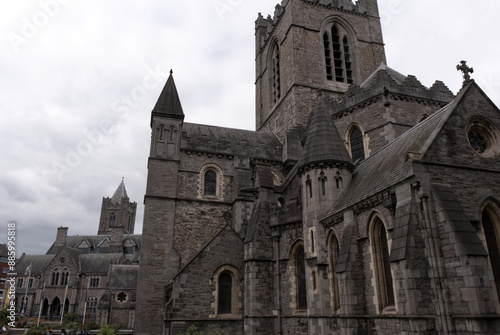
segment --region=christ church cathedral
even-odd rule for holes
[[[471,77],[472,69],[464,60],[457,65],[457,78],[463,75],[463,87],[454,95],[441,80],[426,88],[414,76],[402,74],[386,62],[377,0],[282,0],[271,17],[258,14],[255,24],[255,132],[183,122],[185,115],[172,73],[150,115],[151,139],[142,236],[130,235],[130,245],[141,244],[126,266],[114,265],[114,270],[129,271],[133,290],[120,289],[129,296],[128,309],[122,308],[136,335],[175,335],[194,325],[199,331],[254,335],[391,334],[500,334],[500,111]],[[109,318],[113,291],[109,290],[102,302],[96,298],[97,313]],[[100,235],[112,231],[109,213],[101,220]],[[121,241],[122,231],[130,231],[125,220],[121,232],[112,241]]]

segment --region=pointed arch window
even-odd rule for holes
[[[273,102],[275,103],[280,99],[281,95],[281,89],[280,66],[280,54],[279,47],[277,43],[275,43],[272,54],[272,60],[271,58],[272,66],[272,76],[271,80],[272,84],[272,88]]]
[[[69,272],[67,270],[63,270],[63,272],[61,274],[61,278],[60,285],[63,286],[67,285],[69,280]]]
[[[319,178],[320,190],[322,196],[325,196],[326,194],[326,189],[327,177],[325,175],[323,171],[322,171]]]
[[[376,283],[376,288],[379,312],[383,312],[386,309],[395,307],[395,301],[393,281],[389,259],[389,249],[386,229],[381,219],[377,216],[373,219],[371,233],[371,239],[373,251],[373,259]]]
[[[496,290],[497,296],[498,301],[500,301],[500,255],[499,230],[499,224],[498,219],[494,213],[491,209],[487,207],[482,213],[481,217],[481,221],[483,226],[491,269],[492,271],[492,275]]]
[[[298,248],[295,257],[295,266],[296,288],[296,300],[297,309],[302,310],[307,309],[307,298],[306,285],[305,262],[305,256],[304,247],[302,246]]]
[[[309,198],[312,198],[313,194],[312,196],[312,185],[309,175],[307,177],[306,183],[306,187],[307,193]]]
[[[332,305],[332,309],[335,314],[340,308],[339,289],[339,285],[337,276],[336,272],[337,262],[339,254],[339,242],[335,234],[332,233],[329,240],[328,252],[329,254],[330,279],[330,288]]]
[[[337,189],[341,189],[343,187],[341,174],[340,173],[338,170],[336,173],[335,180]]]
[[[351,84],[353,83],[353,69],[352,50],[350,39],[346,31],[342,27],[335,23],[323,33],[323,42],[325,59],[326,73],[327,80],[329,80]]]
[[[356,126],[354,126],[351,131],[349,136],[349,140],[350,148],[352,159],[355,163],[358,159],[363,160],[365,159],[365,151],[363,139],[363,134],[360,128]]]
[[[55,286],[58,285],[59,281],[59,271],[57,268],[53,270],[51,274],[51,285]]]

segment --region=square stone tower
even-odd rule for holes
[[[256,127],[257,131],[274,132],[283,143],[286,132],[297,124],[304,124],[311,110],[311,102],[321,92],[333,100],[337,100],[346,92],[349,85],[354,84],[360,85],[385,60],[385,54],[378,8],[376,0],[359,0],[355,2],[348,0],[284,0],[276,6],[274,16],[265,18],[259,13],[256,23],[255,33],[256,49]]]

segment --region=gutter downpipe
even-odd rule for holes
[[[275,275],[276,295],[276,310],[277,324],[276,335],[282,335],[281,308],[281,300],[280,265],[280,239],[281,233],[278,229],[278,231],[272,231],[273,242],[275,250],[276,263],[275,266],[275,272],[274,277]]]

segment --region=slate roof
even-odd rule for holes
[[[380,71],[384,71],[395,81],[400,85],[404,82],[407,77],[399,72],[391,68],[384,63],[382,62],[378,68],[360,85],[361,88],[365,88],[371,85],[375,78],[378,74]]]
[[[275,134],[260,132],[220,127],[188,123],[184,123],[181,140],[181,150],[196,152],[204,152],[217,155],[218,154],[236,156],[244,156],[266,160],[279,161],[281,162],[282,146]]]
[[[309,164],[323,162],[337,162],[346,163],[352,166],[352,160],[335,125],[332,120],[325,103],[322,99],[313,111],[309,116],[306,135],[305,147],[303,151],[303,155],[299,163],[299,168]]]
[[[128,197],[124,183],[124,182],[123,178],[120,184],[114,194],[111,199],[111,202],[115,204],[120,204],[122,198],[128,198]]]
[[[326,216],[327,217],[355,204],[360,201],[378,193],[399,182],[410,176],[411,171],[410,166],[411,162],[408,159],[408,153],[416,153],[423,157],[444,124],[464,95],[470,86],[470,85],[460,91],[456,98],[450,103],[419,124],[412,128],[365,160],[357,166],[353,174],[353,177],[349,186]]]
[[[168,79],[166,83],[152,112],[152,116],[158,115],[159,116],[167,116],[172,118],[183,119],[184,115],[183,111],[175,83],[173,78],[172,70]]]
[[[74,248],[76,249],[79,244],[85,239],[87,240],[91,247],[95,250],[102,241],[107,238],[111,240],[111,235],[76,235],[74,236],[66,236],[66,246],[69,248]],[[142,235],[138,234],[123,234],[123,242],[130,237],[140,248],[142,239]],[[55,254],[62,248],[52,245],[49,249],[46,254]]]
[[[111,268],[108,285],[109,289],[133,289],[137,288],[137,282],[138,278],[139,266],[137,265],[124,265],[112,264]]]
[[[33,274],[41,274],[53,259],[56,255],[22,255],[15,265],[15,269],[18,274],[24,274],[27,268],[30,264],[32,265],[31,272]]]
[[[84,254],[80,255],[80,271],[84,273],[100,273],[104,274],[108,273],[108,271],[110,264],[115,264],[120,262],[123,255],[120,253],[116,253],[112,254]]]

